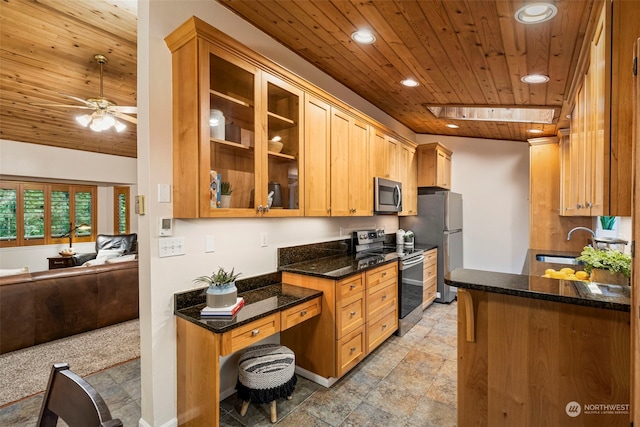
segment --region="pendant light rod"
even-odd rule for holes
[[[96,54],[94,57],[96,60],[100,65],[100,90],[99,97],[103,99],[103,65],[108,61],[107,57],[101,54]]]

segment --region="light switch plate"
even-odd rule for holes
[[[159,238],[159,257],[169,257],[183,255],[186,253],[185,248],[185,237],[175,237],[171,238]]]
[[[171,185],[167,184],[158,184],[158,202],[166,203],[170,203],[171,201]]]
[[[215,252],[215,239],[213,235],[209,235],[205,236],[205,253]]]

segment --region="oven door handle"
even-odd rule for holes
[[[409,262],[401,261],[401,270],[403,270],[414,266],[423,262],[426,256],[422,255],[411,259],[407,261]]]

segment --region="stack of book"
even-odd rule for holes
[[[230,319],[234,317],[237,313],[245,304],[243,297],[238,297],[236,302],[233,306],[222,307],[216,308],[207,306],[202,309],[200,313],[201,317],[206,318],[215,318]]]

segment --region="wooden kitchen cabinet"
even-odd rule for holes
[[[372,127],[371,134],[371,155],[370,162],[372,170],[371,170],[373,177],[380,177],[392,180],[399,180],[400,178],[398,170],[399,142],[378,129]]]
[[[302,216],[304,192],[298,190],[303,187],[303,142],[301,121],[303,117],[303,93],[301,89],[269,72],[268,63],[245,59],[246,48],[194,16],[164,39],[172,52],[173,81],[173,186],[174,217],[189,218],[227,216]],[[217,198],[215,191],[219,185],[218,179],[231,184],[232,191],[230,205],[225,208]],[[271,188],[280,196],[269,209],[268,194]],[[282,150],[272,149],[268,142],[272,140],[282,142]]]
[[[368,165],[369,151],[369,124],[311,95],[305,95],[305,150],[307,154],[305,168],[306,179],[305,198],[305,216],[373,216],[373,187]]]
[[[305,93],[305,168],[306,181],[305,192],[305,216],[331,216],[331,107],[328,103]]]
[[[417,157],[415,148],[406,144],[400,144],[399,166],[400,180],[402,184],[403,203],[402,204],[403,210],[398,214],[402,216],[417,215],[417,203],[418,199],[417,190]]]
[[[425,252],[423,275],[423,301],[422,308],[425,309],[434,302],[436,298],[437,286],[437,248]]]
[[[417,187],[434,187],[447,190],[451,190],[451,160],[452,152],[439,143],[430,143],[417,146],[417,153],[418,159],[417,172],[418,176],[417,181]]]
[[[369,153],[369,125],[365,122],[336,108],[332,108],[331,115],[331,216],[364,216],[373,215],[373,183],[368,165]]]
[[[295,328],[281,332],[281,343],[292,349],[296,354],[296,365],[311,373],[325,378],[330,381],[340,378],[398,329],[398,298],[397,294],[398,280],[397,263],[391,263],[339,280],[334,280],[285,272],[282,273],[282,282],[323,292],[321,314]]]
[[[637,36],[637,24],[640,19],[640,9],[635,2],[614,0],[605,2],[592,39],[582,79],[578,81],[573,98],[574,105],[572,110],[569,135],[561,135],[561,216],[595,216],[600,215],[631,216],[632,140],[633,105],[631,86],[633,81],[632,68],[629,64],[630,53]]]

